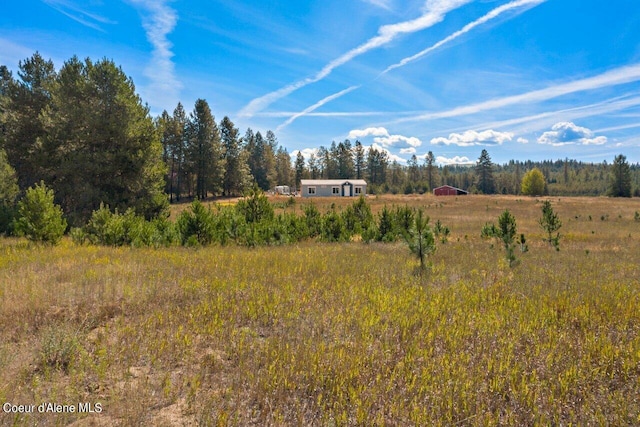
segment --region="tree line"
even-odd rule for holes
[[[307,157],[299,151],[293,161],[286,148],[280,145],[274,133],[248,130],[243,135],[227,115],[217,122],[206,100],[198,99],[189,113],[180,102],[171,114],[166,111],[152,119],[148,108],[136,93],[133,81],[112,61],[71,58],[56,71],[53,62],[36,53],[20,63],[15,77],[6,66],[0,66],[0,223],[20,195],[37,183],[44,182],[55,192],[56,203],[61,206],[71,225],[83,225],[101,205],[123,212],[130,208],[147,219],[166,215],[169,203],[194,198],[202,199],[212,196],[241,196],[255,184],[264,191],[279,185],[299,186],[300,179],[366,179],[372,193],[426,193],[441,185],[448,184],[476,193],[521,194],[524,175],[537,168],[544,178],[543,193],[553,195],[640,195],[640,166],[628,164],[621,154],[612,163],[590,164],[568,159],[542,162],[512,161],[503,165],[495,165],[484,149],[474,166],[438,166],[434,153],[429,151],[422,161],[414,154],[404,166],[391,159],[386,151],[364,147],[360,141],[344,140],[320,147]]]

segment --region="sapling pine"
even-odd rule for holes
[[[560,250],[559,246],[560,234],[558,231],[562,224],[558,216],[554,211],[552,207],[550,202],[548,200],[543,202],[542,211],[542,216],[539,221],[540,226],[544,229],[548,236],[545,240],[551,245],[555,247],[556,251]]]
[[[50,189],[42,182],[28,189],[24,197],[18,204],[18,208],[17,217],[14,224],[15,231],[18,235],[23,236],[34,242],[55,245],[60,241],[67,227],[67,221],[64,219],[62,210],[60,206],[54,203],[54,191]]]
[[[521,252],[523,252],[523,253],[528,251],[528,246],[526,243],[526,239],[524,234],[520,234],[520,239],[519,237],[518,244],[519,242]]]
[[[422,209],[419,209],[416,214],[413,225],[410,229],[406,239],[410,249],[420,260],[420,274],[426,270],[426,264],[425,260],[427,256],[435,251],[435,237],[429,225],[429,217],[424,215]]]
[[[436,237],[440,239],[441,243],[446,243],[448,239],[448,237],[450,233],[450,229],[449,227],[442,224],[440,220],[437,220],[434,226],[434,230],[433,230]]]
[[[498,226],[497,230],[499,234],[499,238],[503,243],[505,249],[507,262],[508,260],[511,267],[517,259],[514,252],[514,243],[517,229],[515,217],[506,209],[500,216],[498,220]]]

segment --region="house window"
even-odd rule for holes
[[[340,187],[332,187],[332,194],[335,195],[339,195],[340,193]]]
[[[357,187],[357,185],[354,189],[355,194],[357,195],[361,195],[362,193],[362,187]]]
[[[313,195],[317,194],[316,193],[316,187],[308,187],[308,194]]]

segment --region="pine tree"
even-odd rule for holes
[[[288,185],[293,186],[292,181],[293,172],[291,165],[291,158],[288,152],[284,147],[280,146],[277,151],[276,156],[276,181],[277,185]]]
[[[355,145],[353,150],[354,152],[354,163],[355,175],[356,179],[363,179],[366,168],[365,151],[360,141],[356,140]]]
[[[222,162],[220,133],[207,101],[199,98],[195,104],[194,110],[191,114],[187,127],[188,150],[191,167],[196,179],[195,196],[202,200],[206,198],[210,192],[215,194],[220,192],[224,175],[224,166]]]
[[[15,202],[19,193],[19,189],[15,172],[13,168],[8,162],[6,154],[4,150],[0,147],[0,234],[11,234],[13,218],[15,211]]]
[[[318,164],[318,161],[316,155],[317,154],[311,153],[309,157],[308,163],[308,167],[309,173],[311,179],[316,179],[320,177],[321,175]]]
[[[355,167],[353,154],[352,149],[351,143],[348,139],[337,144],[336,154],[337,160],[338,178],[345,179],[352,178],[355,174]]]
[[[406,238],[410,249],[418,258],[420,262],[420,273],[422,274],[426,269],[426,257],[436,251],[435,241],[435,237],[429,225],[429,217],[424,215],[423,210],[419,209],[416,214],[414,222]]]
[[[407,163],[408,169],[408,178],[410,182],[414,184],[418,182],[420,180],[418,164],[417,157],[414,153]]]
[[[53,62],[44,58],[37,52],[29,58],[19,62],[18,81],[14,80],[7,70],[3,72],[2,81],[3,89],[6,93],[3,107],[6,111],[3,121],[4,145],[9,161],[16,171],[20,188],[24,190],[44,178],[44,171],[48,158],[42,151],[41,142],[45,136],[45,132],[42,114],[50,104],[51,95],[50,91],[56,79],[56,74]]]
[[[557,214],[554,212],[550,202],[547,200],[543,202],[542,211],[542,216],[539,221],[539,224],[548,235],[548,237],[546,240],[549,244],[555,247],[558,252],[559,248],[560,233],[558,231],[562,224]],[[552,234],[556,233],[555,236]]]
[[[295,184],[296,188],[300,188],[300,181],[304,178],[305,174],[305,159],[302,153],[299,150],[296,155],[295,166]]]
[[[56,244],[60,241],[67,227],[67,223],[63,216],[62,210],[59,206],[54,204],[54,192],[42,182],[27,190],[25,196],[18,204],[18,215],[15,224],[15,229],[17,234],[37,243]]]
[[[427,179],[430,191],[433,191],[435,183],[435,158],[433,152],[429,151],[425,159],[426,167]]]
[[[487,151],[483,149],[476,165],[477,187],[480,192],[484,194],[494,194],[495,192],[494,167],[490,157]]]
[[[167,191],[170,197],[170,201],[173,202],[173,195],[176,194],[176,200],[180,201],[182,190],[182,184],[184,180],[186,145],[186,139],[185,130],[187,122],[186,114],[181,103],[179,103],[170,117],[165,111],[160,120],[162,124],[162,140],[165,162],[168,168],[167,181]]]
[[[235,195],[242,195],[246,189],[250,184],[250,174],[247,162],[247,154],[242,148],[238,130],[229,118],[226,115],[220,123],[220,129],[223,152],[223,157],[225,168],[223,183],[223,194],[228,196]]]
[[[130,207],[138,213],[149,218],[166,213],[168,201],[163,190],[163,177],[166,170],[162,158],[162,146],[147,107],[143,105],[135,90],[133,83],[113,62],[105,59],[94,64],[89,58],[83,62],[74,57],[64,64],[51,87],[50,98],[46,109],[41,115],[43,125],[42,150],[46,158],[45,177],[55,191],[57,199],[73,225],[81,224],[103,203],[123,211]]]
[[[626,156],[620,154],[614,158],[612,166],[608,196],[617,197],[631,197],[631,180],[630,167],[626,160]]]

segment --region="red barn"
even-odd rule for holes
[[[443,185],[443,186],[438,187],[433,190],[434,195],[439,196],[464,195],[466,195],[469,193],[467,191],[451,186],[447,185]]]

